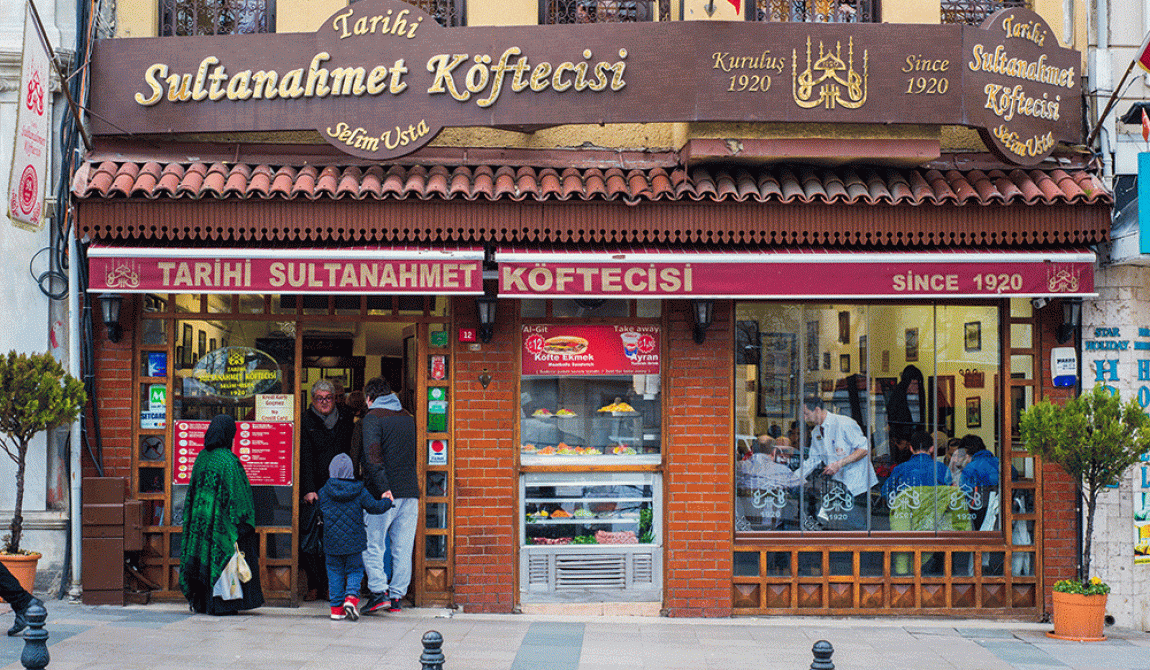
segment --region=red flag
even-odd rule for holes
[[[1150,117],[1147,113],[1145,108],[1141,108],[1141,119],[1142,135],[1144,139],[1144,142],[1150,142]]]
[[[1150,73],[1150,33],[1148,33],[1136,54],[1137,61],[1140,67]]]

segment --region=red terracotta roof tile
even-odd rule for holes
[[[1001,204],[1110,203],[1111,195],[1094,175],[1083,170],[1000,169],[972,170],[921,168],[905,169],[865,167],[818,168],[805,166],[735,167],[698,166],[690,168],[609,169],[568,167],[564,169],[483,165],[476,167],[374,165],[364,168],[308,165],[275,167],[265,164],[104,162],[84,164],[73,181],[73,195],[80,199],[168,198],[369,199],[589,201],[618,200],[627,203],[680,200],[810,204]]]

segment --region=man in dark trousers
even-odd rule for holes
[[[7,567],[0,563],[0,596],[11,605],[15,614],[15,622],[7,632],[8,636],[15,636],[29,626],[26,616],[28,608],[33,604],[43,606],[43,602],[33,596],[21,586],[18,580],[12,574]]]
[[[377,377],[368,381],[364,389],[370,407],[361,422],[363,446],[361,463],[366,485],[373,498],[385,497],[393,501],[394,507],[383,515],[365,514],[367,533],[367,547],[363,555],[371,595],[361,610],[366,613],[384,609],[393,612],[401,611],[401,600],[406,594],[412,577],[412,556],[420,512],[417,461],[416,428],[414,418],[406,412],[386,381]],[[391,574],[389,578],[384,566],[384,554],[388,548],[391,556]]]
[[[302,498],[300,528],[306,528],[311,516],[319,510],[316,504],[318,492],[328,480],[328,469],[332,459],[339,453],[349,453],[355,420],[351,411],[338,409],[336,391],[331,382],[322,378],[311,387],[312,403],[301,417],[300,456],[300,491]],[[308,590],[305,600],[314,600],[323,596],[327,586],[325,557],[321,555],[301,553],[301,562],[308,579]]]

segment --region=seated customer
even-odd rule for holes
[[[933,439],[929,434],[920,431],[912,434],[910,438],[911,455],[908,460],[894,467],[889,478],[885,481],[881,490],[885,497],[905,486],[919,486],[950,485],[952,481],[951,473],[945,465],[936,461],[932,456],[933,448]]]

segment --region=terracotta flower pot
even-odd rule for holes
[[[25,590],[31,593],[34,585],[38,560],[42,557],[38,552],[26,555],[0,554],[0,561],[16,578]]]
[[[1046,634],[1053,638],[1078,641],[1102,641],[1106,639],[1103,632],[1107,599],[1107,595],[1087,595],[1066,593],[1054,591],[1053,596],[1052,622],[1055,630]]]

